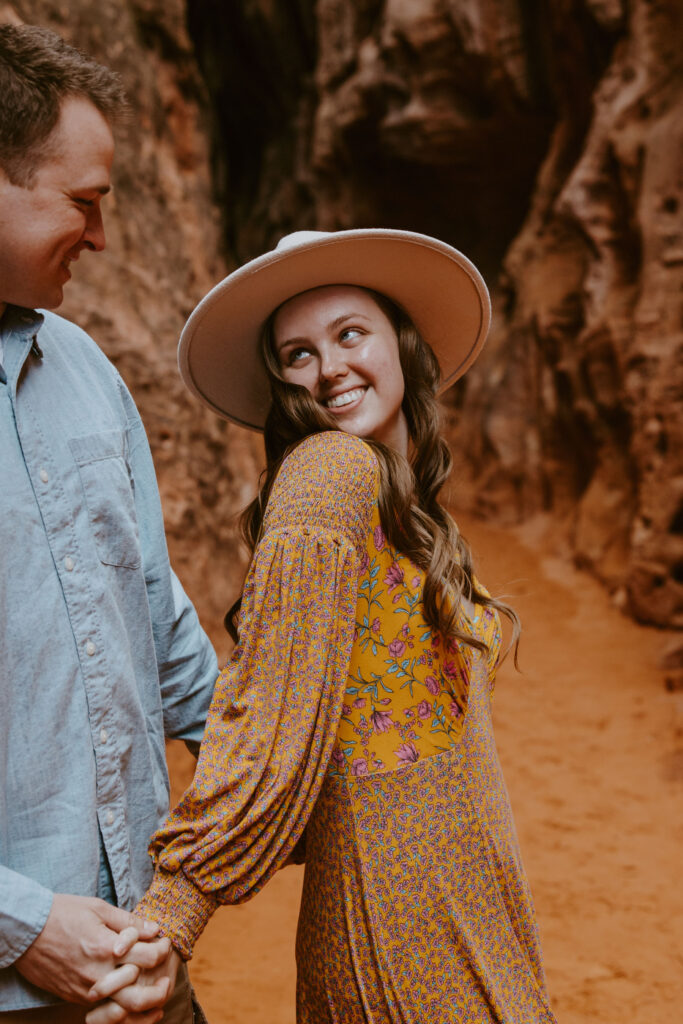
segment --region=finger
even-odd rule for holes
[[[156,922],[133,914],[134,927],[136,927],[140,933],[140,938],[144,940],[149,940],[155,938],[159,933],[159,924]]]
[[[160,927],[154,922],[135,915],[118,907],[113,906],[101,900],[100,915],[105,924],[117,932],[121,932],[126,928],[136,928],[141,938],[148,939],[155,937],[158,933]]]
[[[158,1008],[139,1014],[131,1013],[111,1000],[100,1004],[86,1015],[86,1024],[155,1024],[163,1018],[163,1010]]]
[[[88,994],[89,999],[96,1001],[107,998],[120,989],[133,984],[137,981],[140,971],[140,967],[132,963],[127,963],[113,969],[101,978],[93,985]]]
[[[169,993],[170,981],[169,977],[162,977],[151,985],[134,985],[116,992],[114,998],[118,1004],[128,1011],[138,1014],[156,1008],[161,1008],[166,1001]]]
[[[127,1010],[112,1000],[108,1000],[99,1004],[85,1015],[86,1024],[120,1024],[127,1015]]]
[[[146,1012],[138,1014],[129,1012],[122,1022],[122,1024],[155,1024],[163,1018],[163,1009],[157,1008]]]
[[[160,966],[166,961],[171,949],[171,944],[169,938],[164,937],[160,939],[146,942],[137,942],[126,954],[122,961],[127,964],[134,964],[141,968],[149,969]]]
[[[128,926],[121,931],[116,940],[113,947],[113,954],[117,957],[123,957],[133,946],[139,940],[140,934],[137,927]]]

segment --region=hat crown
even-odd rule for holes
[[[274,251],[279,252],[296,248],[305,244],[318,241],[334,233],[328,232],[309,230],[301,230],[283,236],[278,242]]]

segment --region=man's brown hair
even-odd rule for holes
[[[33,174],[46,154],[46,144],[59,119],[62,102],[69,97],[83,98],[91,102],[110,123],[123,116],[126,109],[125,95],[119,75],[68,44],[50,30],[35,26],[0,24],[0,166],[9,180],[16,185],[30,187]]]

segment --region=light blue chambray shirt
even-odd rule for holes
[[[169,564],[155,474],[147,440],[135,405],[114,367],[85,333],[62,318],[9,306],[1,322],[6,380],[0,387],[0,1012],[54,1003],[56,998],[27,984],[11,966],[43,929],[55,891],[102,896],[101,847],[105,848],[119,906],[131,909],[147,887],[152,871],[146,843],[168,810],[168,783],[164,752],[165,735],[199,743],[217,671],[215,654]]]

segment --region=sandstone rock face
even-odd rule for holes
[[[83,260],[63,310],[91,331],[130,382],[147,424],[157,462],[174,560],[212,628],[237,589],[242,568],[231,517],[253,493],[260,456],[259,440],[204,413],[186,396],[175,371],[175,344],[183,320],[196,301],[228,268],[271,247],[283,233],[305,227],[396,226],[434,233],[464,250],[478,262],[492,286],[495,318],[491,340],[477,366],[450,394],[447,414],[457,469],[455,503],[511,523],[545,511],[562,523],[576,560],[601,578],[629,614],[662,626],[683,626],[683,472],[681,452],[683,224],[682,5],[676,0],[555,0],[540,5],[513,0],[254,0],[121,0],[103,5],[91,0],[0,0],[0,15],[47,24],[122,72],[134,103],[135,117],[121,137],[109,218],[109,253]],[[668,670],[681,658],[669,653]]]
[[[220,254],[220,218],[212,202],[203,87],[185,28],[185,14],[182,0],[139,0],[103,4],[93,0],[20,0],[0,6],[0,18],[46,25],[122,74],[133,108],[131,122],[119,130],[113,180],[114,190],[103,206],[108,249],[98,256],[83,254],[59,312],[87,329],[118,367],[134,395],[148,431],[155,458],[173,563],[222,654],[229,644],[220,619],[239,592],[245,559],[236,534],[235,514],[253,497],[262,450],[257,436],[232,427],[201,409],[182,386],[176,367],[176,343],[184,321],[200,297],[227,272]]]
[[[305,227],[397,226],[433,233],[463,249],[478,262],[492,285],[496,322],[487,352],[450,398],[450,427],[457,468],[457,501],[502,520],[517,521],[543,510],[563,519],[576,560],[603,579],[624,609],[645,622],[683,626],[683,468],[681,455],[683,223],[680,209],[683,174],[683,81],[678,42],[683,36],[683,7],[675,0],[556,0],[534,5],[512,0],[309,0],[283,5],[250,0],[227,7],[216,0],[189,0],[189,27],[214,106],[214,170],[229,202],[229,238],[240,260],[258,254],[289,230]]]
[[[683,11],[677,3],[633,3],[627,21],[618,19],[618,5],[591,5],[592,12],[616,35],[611,57],[593,92],[591,117],[578,154],[571,152],[573,108],[569,92],[537,180],[528,217],[506,255],[499,288],[502,311],[492,348],[463,404],[462,425],[479,409],[489,450],[477,452],[490,472],[483,496],[493,495],[494,507],[508,506],[521,516],[538,506],[568,515],[576,559],[599,575],[637,618],[660,625],[683,626],[683,498],[681,406],[683,397],[682,264],[683,222],[680,211],[683,165],[683,77],[673,42],[683,30]],[[516,394],[518,448],[510,451],[511,420],[506,416],[511,394]],[[464,442],[474,444],[479,431],[465,428]],[[500,380],[486,381],[486,375],[502,371]]]

